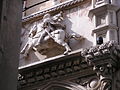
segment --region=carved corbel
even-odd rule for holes
[[[104,44],[89,48],[90,49],[85,49],[81,51],[81,55],[85,58],[85,61],[89,64],[87,65],[93,66],[93,69],[96,73],[98,77],[98,80],[91,80],[88,84],[87,86],[88,90],[112,90],[112,82],[113,78],[112,80],[113,75],[116,70],[118,65],[117,65],[119,61],[120,55],[120,46],[114,41],[110,41],[106,43],[104,43]]]

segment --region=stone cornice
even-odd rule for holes
[[[35,84],[39,84],[44,82],[44,83],[49,81],[50,80],[54,80],[66,77],[67,79],[71,78],[71,76],[75,76],[77,74],[79,77],[86,76],[86,73],[87,72],[88,72],[87,74],[88,75],[94,74],[96,72],[99,78],[99,80],[100,82],[105,80],[106,81],[107,79],[106,86],[107,84],[112,82],[111,79],[112,74],[114,73],[117,68],[119,68],[120,60],[120,46],[114,41],[110,41],[103,44],[96,46],[91,47],[86,49],[82,49],[77,51],[72,52],[67,55],[62,55],[52,58],[46,60],[41,62],[41,61],[22,67],[19,68],[19,76],[18,80],[19,87],[17,87],[21,90],[21,88],[26,88],[32,86],[34,87]],[[99,86],[94,88],[99,88],[101,84],[99,84]],[[108,87],[112,85],[107,86]],[[90,71],[89,73],[88,71]],[[103,88],[102,90],[104,90]],[[109,71],[111,72],[108,72]]]
[[[42,16],[47,13],[49,13],[55,11],[60,10],[64,8],[65,10],[65,8],[79,3],[84,1],[86,0],[68,0],[68,1],[61,3],[50,8],[48,8],[44,10],[39,11],[30,15],[23,18],[23,23],[28,21],[36,17],[38,17]]]
[[[32,68],[36,68],[36,67],[41,65],[45,65],[49,64],[50,61],[50,63],[55,62],[62,61],[69,58],[74,57],[79,57],[77,56],[81,57],[80,56],[81,49],[71,52],[67,55],[60,55],[53,57],[40,61],[29,64],[24,66],[20,66],[18,69],[21,71],[25,71]]]
[[[92,33],[95,33],[103,31],[107,31],[108,29],[117,30],[118,30],[118,27],[115,25],[112,24],[108,25],[101,25],[92,30]]]
[[[88,16],[91,18],[95,15],[99,15],[100,13],[104,13],[108,11],[109,10],[116,11],[120,8],[118,6],[110,4],[106,4],[101,6],[100,7],[92,8],[89,12]]]
[[[70,78],[77,75],[77,76],[81,77],[87,75],[95,73],[94,70],[92,73],[92,68],[93,67],[88,67],[87,63],[84,60],[83,62],[83,58],[80,55],[80,51],[82,50],[80,50],[72,52],[67,55],[62,55],[52,58],[46,60],[42,62],[39,62],[32,64],[22,67],[19,68],[19,83],[18,88],[21,90],[23,88],[34,87],[35,84],[48,82],[48,81],[57,79],[64,78],[64,77],[69,79]],[[89,71],[91,71],[91,72],[87,73],[85,73]]]
[[[83,49],[81,52],[81,57],[82,55],[89,64],[90,65],[92,65],[94,62],[94,66],[96,64],[100,64],[99,61],[101,61],[101,58],[103,61],[103,57],[105,59],[112,59],[111,65],[112,64],[118,64],[115,62],[120,62],[119,60],[120,58],[120,46],[115,42],[117,41],[112,40],[114,41],[111,41],[104,43],[100,45],[95,46],[87,49]],[[101,64],[106,63],[104,62],[102,63]],[[109,61],[108,61],[109,63],[111,62]]]

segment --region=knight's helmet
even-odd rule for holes
[[[52,16],[48,13],[43,16],[43,20],[44,20],[51,17]]]
[[[48,13],[44,15],[43,18],[43,26],[44,28],[48,27],[52,29],[50,30],[54,29],[51,27],[51,22],[53,22],[50,14]]]

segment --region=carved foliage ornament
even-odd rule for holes
[[[88,64],[93,66],[93,70],[96,71],[97,75],[99,78],[99,80],[94,80],[96,79],[90,80],[92,81],[88,83],[88,90],[111,90],[112,88],[112,80],[113,80],[112,78],[113,74],[118,67],[117,67],[120,62],[119,60],[120,58],[120,46],[114,41],[110,41],[106,43],[104,43],[104,44],[89,48],[90,49],[85,49],[81,51],[81,54],[85,59]]]

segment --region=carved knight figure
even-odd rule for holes
[[[64,32],[65,28],[65,25],[62,24],[63,19],[62,14],[62,12],[60,12],[60,13],[52,17],[51,18],[50,14],[48,14],[44,15],[43,20],[43,27],[42,25],[43,31],[41,35],[38,40],[38,44],[37,45],[41,44],[42,39],[44,41],[45,40],[44,37],[47,36],[48,38],[52,38],[55,42],[65,47],[66,51],[63,53],[66,54],[71,51],[70,47],[68,45],[65,41],[65,30]]]
[[[57,43],[65,47],[66,51],[63,53],[66,54],[71,51],[70,47],[68,45],[66,41],[65,43],[65,34],[66,36],[64,29],[65,31],[65,25],[62,24],[63,19],[62,14],[62,12],[60,12],[60,13],[52,17],[51,18],[50,14],[45,14],[43,18],[42,27],[41,25],[41,29],[40,31],[37,27],[37,24],[35,24],[31,30],[30,30],[28,38],[29,38],[28,41],[24,47],[21,51],[22,55],[23,53],[26,58],[28,56],[30,51],[31,51],[31,49],[37,50],[37,45],[38,47],[41,43],[42,45],[42,42],[46,41],[50,38],[51,38]]]
[[[33,39],[36,34],[37,30],[37,26],[34,24],[30,31],[28,35],[28,40],[24,47],[23,48],[20,53],[25,55],[23,56],[26,58],[29,54],[29,53],[34,45],[34,40]]]
[[[51,26],[53,22],[53,20],[51,18],[50,14],[45,14],[43,18],[42,29],[43,29],[39,38],[38,39],[37,45],[41,44],[42,40],[44,40],[44,37],[48,35],[49,36],[52,38],[53,38],[50,33],[51,32],[54,30],[52,26]]]

